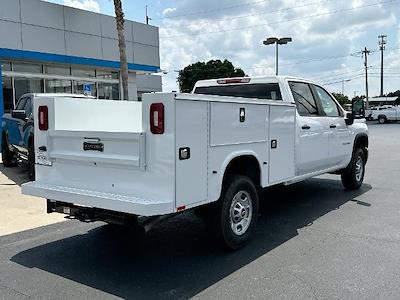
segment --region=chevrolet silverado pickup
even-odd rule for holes
[[[83,99],[76,101],[66,98],[57,99],[45,95],[37,97],[34,102],[36,180],[22,185],[22,193],[47,198],[48,212],[60,212],[82,221],[101,220],[110,223],[139,223],[144,220],[169,216],[191,209],[201,215],[227,248],[236,249],[244,245],[253,233],[257,220],[260,200],[258,190],[278,184],[288,185],[325,173],[339,174],[345,189],[358,189],[362,185],[368,156],[368,130],[364,119],[354,120],[355,113],[347,113],[324,87],[309,80],[284,76],[258,77],[231,78],[201,81],[196,84],[192,93],[152,93],[143,95],[143,102],[125,101],[92,101]]]

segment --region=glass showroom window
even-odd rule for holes
[[[11,71],[11,63],[9,62],[2,62],[0,61],[2,71]]]
[[[23,94],[30,93],[43,93],[44,89],[44,84],[42,79],[30,78],[15,78],[14,80],[15,92],[15,96],[16,102]]]
[[[73,68],[71,72],[72,76],[77,77],[90,78],[94,78],[95,76],[95,70],[93,69],[75,69]]]
[[[9,113],[14,107],[13,98],[12,79],[9,77],[2,77],[2,85],[3,95],[4,107],[4,111],[5,113]]]
[[[119,100],[119,84],[117,83],[109,83],[99,82],[98,85],[98,98],[100,99],[104,99]]]
[[[69,67],[55,66],[44,66],[44,70],[46,74],[54,75],[69,76],[70,76],[71,72],[71,70]]]
[[[42,65],[36,64],[18,63],[14,63],[13,66],[13,71],[15,72],[34,73],[41,73],[43,72]]]
[[[72,81],[70,80],[48,79],[50,80],[45,80],[46,89],[46,93],[72,93]]]
[[[97,70],[96,73],[96,77],[100,79],[117,79],[119,78],[119,74],[118,72],[108,71],[101,70]]]
[[[73,83],[74,89],[74,93],[77,94],[85,94],[87,95],[96,97],[97,95],[96,83],[83,81],[74,81]],[[90,90],[90,92],[84,90],[84,86],[89,86]]]

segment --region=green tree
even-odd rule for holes
[[[400,90],[396,90],[398,91],[388,93],[387,96],[389,97],[393,97],[397,96],[397,98],[394,103],[396,105],[400,105]]]
[[[178,81],[180,90],[182,92],[191,92],[195,84],[198,80],[213,79],[219,78],[234,77],[244,77],[245,75],[244,71],[239,68],[235,68],[231,62],[225,59],[224,61],[218,60],[211,60],[207,62],[198,62],[185,67],[184,69],[179,71]]]
[[[342,107],[344,107],[345,104],[349,104],[350,102],[350,101],[348,97],[349,96],[346,96],[340,93],[333,93],[333,95]]]

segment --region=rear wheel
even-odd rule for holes
[[[383,124],[386,123],[387,120],[385,116],[379,116],[378,120],[379,124]]]
[[[216,210],[214,214],[211,214],[207,217],[209,225],[217,237],[224,247],[233,250],[237,249],[245,245],[249,240],[254,230],[257,221],[258,213],[258,193],[252,181],[247,176],[234,175],[236,176],[230,176],[225,185],[220,199],[216,205]]]
[[[16,165],[14,154],[9,149],[8,143],[7,140],[3,134],[2,141],[2,160],[4,167],[12,167]]]
[[[349,165],[343,172],[341,175],[342,184],[346,189],[351,190],[359,189],[363,182],[365,171],[365,161],[366,163],[365,155],[362,149],[357,148],[354,153],[353,157]]]

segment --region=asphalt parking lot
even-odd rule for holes
[[[68,221],[0,237],[0,299],[119,299],[186,298],[245,299],[252,298],[275,299],[398,299],[400,294],[400,169],[400,124],[370,125],[370,155],[363,187],[357,192],[345,192],[338,176],[326,175],[287,187],[274,188],[264,192],[261,217],[253,240],[246,248],[230,253],[222,252],[210,241],[202,221],[189,212],[159,224],[145,236],[135,236],[126,231],[117,231],[102,223],[86,224],[75,221]]]

